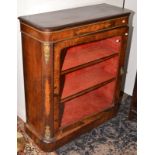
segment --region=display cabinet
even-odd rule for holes
[[[68,142],[79,135],[88,131],[110,119],[116,115],[119,106],[121,77],[123,72],[123,68],[128,36],[128,23],[130,12],[129,10],[124,9],[106,4],[99,4],[101,5],[96,5],[58,11],[51,12],[21,17],[19,17],[21,26],[23,57],[25,93],[26,105],[26,114],[27,120],[25,126],[26,131],[39,147],[46,151],[52,151]]]

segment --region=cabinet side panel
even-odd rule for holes
[[[43,108],[44,110],[42,99],[42,60],[41,43],[31,38],[24,34],[22,34],[22,40],[23,58],[24,76],[25,94],[26,106],[27,124],[34,128],[35,131],[40,135],[44,134],[43,133]]]

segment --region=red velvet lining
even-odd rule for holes
[[[109,83],[104,86],[100,88],[83,95],[79,97],[64,103],[64,111],[62,119],[61,126],[65,126],[75,122],[85,117],[101,111],[113,106],[113,98],[115,87],[116,81],[112,81],[114,82]]]
[[[64,62],[62,68],[62,70],[65,70],[79,65],[82,64],[107,56],[112,55],[110,54],[118,53],[120,50],[121,40],[121,36],[116,36],[118,37],[114,37],[107,39],[90,43],[80,45],[69,48],[67,51]],[[120,40],[119,41],[119,42],[116,41]]]
[[[63,111],[61,126],[65,126],[77,121],[85,117],[106,109],[112,106],[113,96],[114,96],[116,80],[110,83],[109,83],[102,87],[81,96],[64,103],[64,113]],[[64,84],[62,92],[61,99],[86,89],[117,76],[119,57],[120,56],[116,56],[95,65],[90,66],[73,72],[65,75],[64,78]],[[80,45],[69,48],[67,51],[62,68],[62,70],[65,70],[85,63],[114,54],[115,53],[119,53],[121,45],[121,36],[117,36],[119,37],[115,37],[103,40],[85,44]]]
[[[116,56],[112,58],[102,62],[95,65],[84,68],[68,74],[65,77],[64,87],[62,93],[62,97],[60,98],[64,98],[71,95],[81,91],[85,89],[100,83],[108,80],[114,77],[116,77],[118,65],[118,56]]]

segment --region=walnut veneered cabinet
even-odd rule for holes
[[[45,151],[52,151],[57,148],[68,142],[79,135],[90,130],[115,116],[117,112],[119,104],[120,88],[122,71],[123,67],[128,35],[128,22],[130,11],[128,10],[106,4],[101,4],[99,5],[89,6],[45,13],[21,17],[19,17],[21,26],[23,58],[26,110],[27,121],[25,125],[26,131],[35,142]]]

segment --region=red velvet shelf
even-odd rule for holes
[[[115,56],[111,58],[100,63],[84,68],[70,73],[65,75],[64,78],[64,83],[62,92],[61,99],[63,99],[67,97],[77,93],[88,88],[106,81],[111,79],[117,76],[118,64],[119,60],[119,56]]]
[[[104,110],[105,110],[113,106],[113,99],[116,82],[116,80],[112,81],[112,82],[105,85],[104,86],[97,89],[79,97],[75,98],[74,99],[67,102],[61,104],[64,104],[64,110],[61,123],[61,127],[66,126],[75,122],[83,118]]]
[[[118,37],[114,37],[102,40],[80,45],[72,47],[67,49],[66,55],[62,66],[62,71],[72,68],[79,65],[83,64],[99,59],[109,56],[116,53],[119,53],[121,45],[121,36],[116,36]]]

